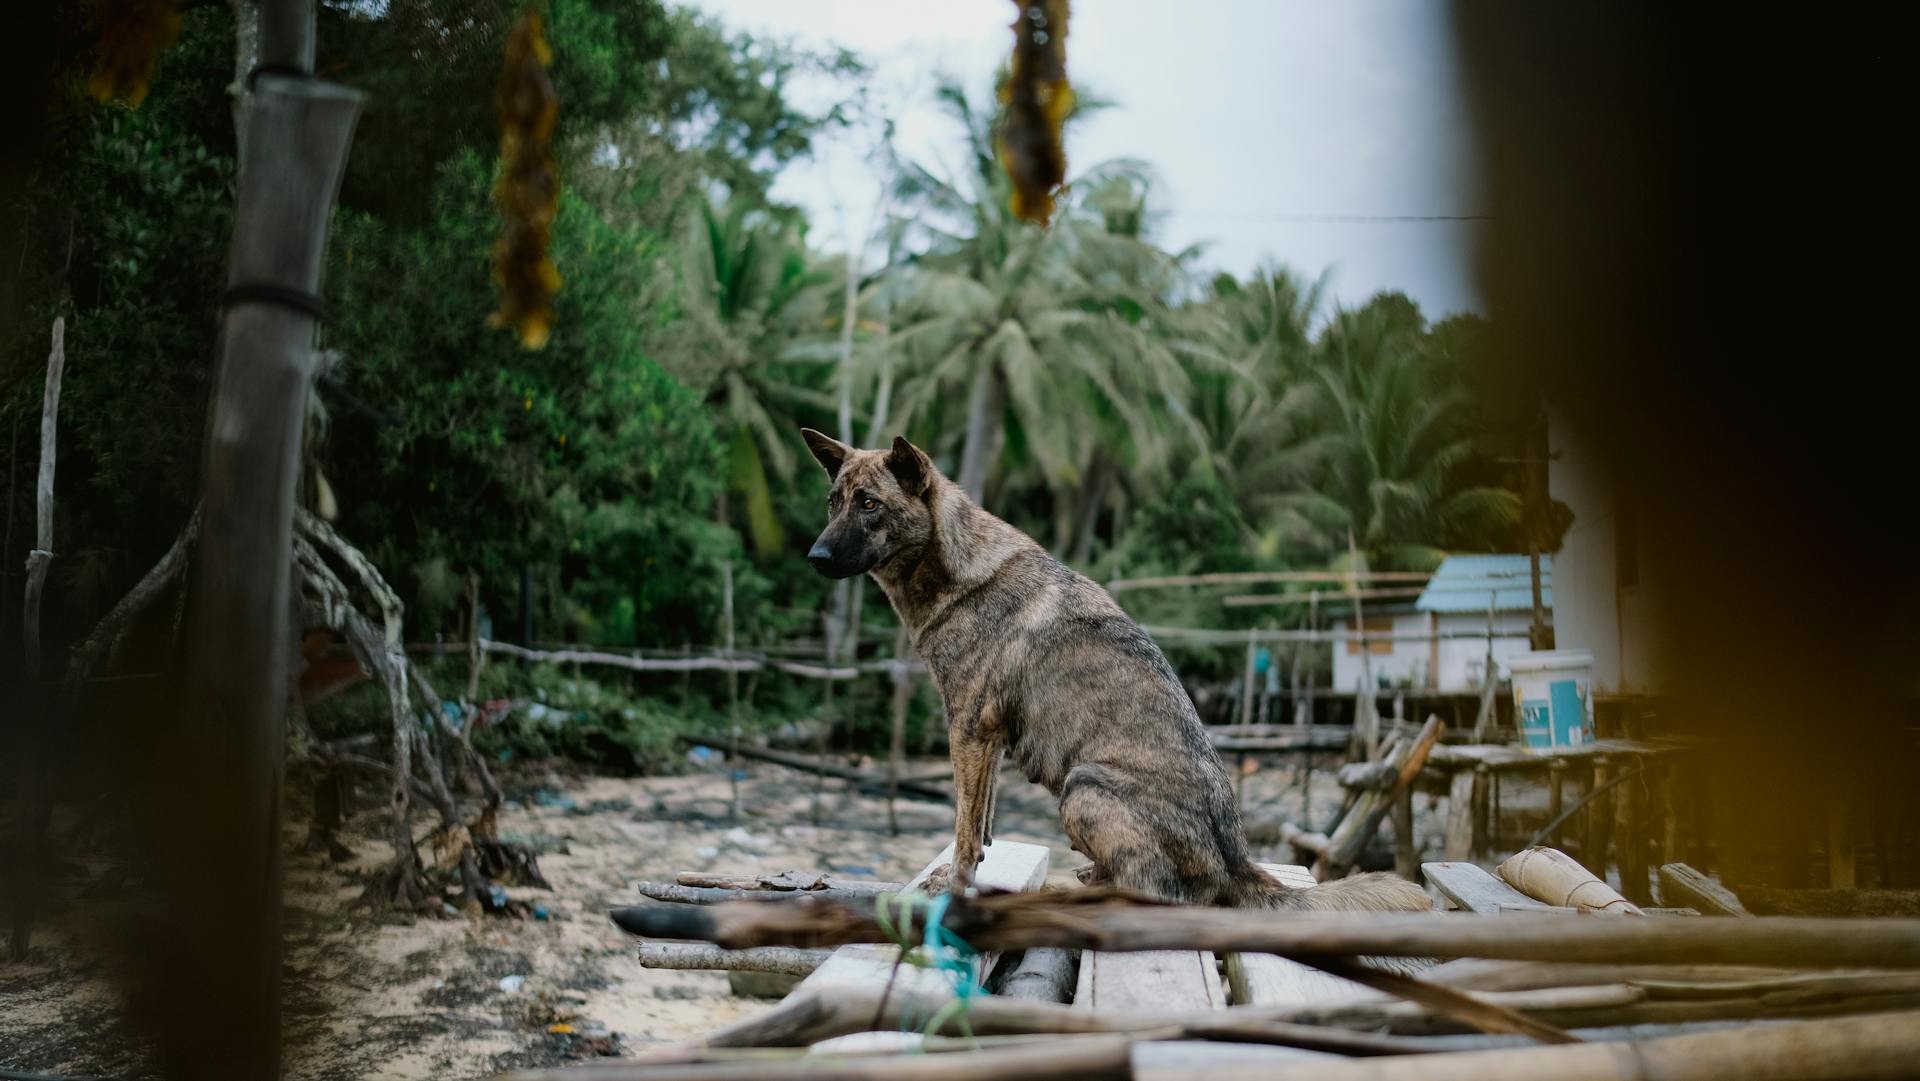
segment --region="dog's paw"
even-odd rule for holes
[[[1103,886],[1110,885],[1112,880],[1106,870],[1097,864],[1090,863],[1076,869],[1074,873],[1083,886]]]

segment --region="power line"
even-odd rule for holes
[[[1250,221],[1267,221],[1322,224],[1390,224],[1444,222],[1472,222],[1493,220],[1490,215],[1321,215],[1310,214],[1218,213],[1173,210],[1167,212],[1168,216]]]

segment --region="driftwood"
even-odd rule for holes
[[[676,876],[676,883],[681,886],[764,891],[818,891],[831,889],[849,893],[862,892],[873,894],[884,892],[897,892],[905,888],[906,883],[847,878],[830,873],[799,871],[785,871],[773,874],[751,874],[704,872],[682,872]]]
[[[71,650],[65,690],[70,700],[77,699],[86,681],[92,678],[111,657],[124,631],[184,573],[189,551],[197,539],[200,517],[197,508],[173,544],[157,563],[101,620],[83,641]]]
[[[830,956],[831,951],[820,949],[811,950],[788,947],[763,947],[744,950],[726,950],[703,944],[645,943],[639,947],[639,963],[646,968],[684,970],[716,970],[773,973],[798,976],[808,975]]]
[[[1331,834],[1328,845],[1316,867],[1316,878],[1337,877],[1351,868],[1366,845],[1377,833],[1380,825],[1402,794],[1407,791],[1418,776],[1444,729],[1444,725],[1436,715],[1426,721],[1415,738],[1399,744],[1390,755],[1383,756],[1391,771],[1391,782],[1376,789],[1361,790],[1353,810]]]
[[[1328,956],[1477,957],[1571,962],[1745,964],[1817,967],[1920,968],[1920,919],[1861,920],[1766,917],[1734,921],[1695,919],[1604,920],[1573,914],[1545,914],[1527,919],[1466,919],[1439,913],[1297,913],[1279,921],[1267,912],[1154,904],[1119,889],[1092,888],[954,899],[944,925],[983,952],[1045,946],[1113,951],[1170,950],[1270,953],[1301,959]],[[611,913],[616,925],[644,937],[704,940],[732,948],[774,944],[816,946],[885,941],[870,903],[832,903],[803,899],[792,903],[628,908]]]
[[[64,318],[55,318],[44,389],[40,451],[36,490],[36,539],[27,561],[23,614],[24,733],[19,760],[19,812],[15,856],[19,863],[13,886],[10,956],[15,961],[27,961],[42,872],[48,858],[45,841],[51,813],[53,753],[51,703],[42,688],[41,605],[45,577],[53,555],[54,493],[59,402],[64,368]]]
[[[1744,917],[1752,915],[1732,891],[1714,881],[1688,864],[1675,862],[1661,865],[1657,872],[1662,900],[1669,904],[1684,904],[1699,909],[1703,914]]]
[[[824,900],[857,900],[873,898],[883,890],[860,888],[826,888],[814,890],[744,889],[682,885],[650,881],[636,882],[636,891],[649,899],[670,903],[692,905],[710,905],[736,901],[763,902],[784,902],[810,898]],[[900,889],[900,884],[893,884],[894,889]]]
[[[890,785],[885,774],[875,774],[832,763],[819,756],[806,756],[744,746],[737,749],[742,757],[781,765],[798,770],[820,773],[854,783],[859,790],[886,794]],[[898,794],[932,802],[950,803],[954,800],[952,794],[921,782],[897,780],[893,785]],[[715,746],[716,740],[689,734],[681,734],[678,740],[689,745]]]
[[[1033,948],[1023,952],[995,989],[995,994],[1012,999],[1063,1003],[1072,996],[1079,960],[1075,951],[1049,948]]]

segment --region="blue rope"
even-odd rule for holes
[[[884,935],[901,949],[900,961],[948,974],[954,987],[954,998],[939,1009],[921,1029],[923,1035],[934,1036],[951,1020],[957,1020],[962,1032],[970,1039],[974,1038],[968,1018],[973,997],[984,992],[976,978],[972,961],[979,953],[943,925],[952,897],[944,893],[930,899],[914,894],[882,894],[876,900],[876,918]],[[926,905],[924,930],[921,943],[911,945],[906,939],[905,929],[910,927],[913,910],[923,901]],[[909,1015],[903,1013],[901,1031],[911,1031],[916,1027]],[[898,924],[889,915],[890,905],[899,905]]]

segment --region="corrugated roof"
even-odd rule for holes
[[[1451,555],[1440,565],[1415,603],[1417,610],[1441,613],[1486,612],[1490,593],[1494,596],[1495,609],[1502,612],[1530,610],[1532,604],[1529,559],[1526,555]],[[1543,604],[1550,610],[1552,606],[1551,579],[1551,556],[1540,556]]]

